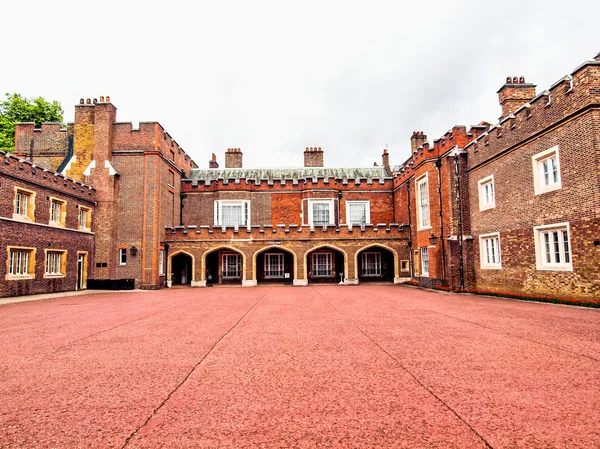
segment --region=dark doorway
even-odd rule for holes
[[[292,254],[284,250],[276,248],[271,248],[257,255],[256,260],[256,274],[257,282],[266,283],[292,284],[294,277],[294,263]]]
[[[172,257],[171,262],[171,269],[172,277],[171,275],[172,285],[190,285],[192,278],[192,257],[186,254],[181,253]]]
[[[308,279],[309,283],[339,283],[341,279],[340,274],[344,274],[344,255],[339,251],[329,248],[320,248],[307,254],[307,261]]]
[[[357,258],[358,274],[360,283],[376,281],[382,282],[383,281],[392,282],[394,278],[394,257],[392,252],[381,247],[370,247],[358,253]]]
[[[211,253],[206,256],[206,274],[207,284],[241,284],[243,277],[243,258],[241,253],[229,250],[219,250]]]

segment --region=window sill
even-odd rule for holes
[[[427,230],[432,229],[432,226],[425,226],[421,227],[417,227],[417,231]]]
[[[66,275],[61,273],[59,274],[44,274],[44,279],[52,279],[65,278],[66,276]]]
[[[26,222],[28,223],[32,223],[35,221],[28,216],[25,216],[18,214],[13,213],[12,219],[16,221]]]
[[[562,187],[561,183],[560,183],[550,186],[540,187],[542,186],[536,186],[535,191],[535,196],[554,191],[562,189]]]
[[[562,265],[555,265],[551,266],[545,265],[539,265],[535,268],[539,271],[555,271],[568,272],[572,272],[573,270],[572,265],[570,264],[566,264]]]
[[[32,280],[36,278],[34,277],[36,276],[28,274],[26,275],[19,275],[7,274],[5,279],[8,281],[28,280]]]
[[[59,222],[54,222],[50,221],[48,224],[49,226],[59,228],[64,228],[67,226],[63,223]]]
[[[485,270],[501,270],[502,268],[502,266],[500,265],[484,265],[480,266],[480,269]]]
[[[495,208],[496,207],[495,202],[494,204],[488,205],[481,205],[479,209],[481,211],[483,211]]]

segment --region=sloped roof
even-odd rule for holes
[[[344,181],[366,179],[368,183],[375,179],[383,180],[388,177],[384,167],[352,168],[335,168],[313,167],[307,167],[303,168],[265,168],[247,169],[243,168],[231,169],[191,169],[189,178],[195,186],[199,181],[209,182],[216,180],[233,181],[235,182],[241,179],[259,181],[265,180],[271,183],[276,180],[288,180],[294,182],[300,180],[312,179],[316,181],[319,178],[329,179],[331,178]]]

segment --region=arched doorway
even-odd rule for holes
[[[206,278],[207,286],[213,284],[242,284],[244,265],[243,254],[233,249],[227,248],[219,248],[212,251],[205,256]]]
[[[307,279],[309,283],[339,283],[341,279],[340,274],[345,274],[345,255],[340,251],[332,247],[319,247],[307,253],[306,257]]]
[[[272,247],[261,250],[255,257],[255,269],[256,279],[258,283],[275,283],[292,284],[294,279],[294,254],[280,247]]]
[[[192,280],[193,272],[193,268],[192,257],[185,253],[180,253],[172,256],[171,261],[171,279],[172,285],[190,285]]]
[[[390,250],[384,247],[378,245],[365,248],[357,253],[356,260],[356,264],[359,283],[376,281],[383,282],[393,282],[395,274],[395,260],[394,253]]]

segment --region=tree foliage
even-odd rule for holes
[[[63,122],[63,110],[60,104],[56,101],[48,101],[42,97],[30,98],[26,98],[16,93],[11,94],[5,93],[5,100],[0,101],[0,150],[5,151],[14,151],[14,136],[16,123],[21,122],[34,122],[36,127],[40,127],[43,122]]]

